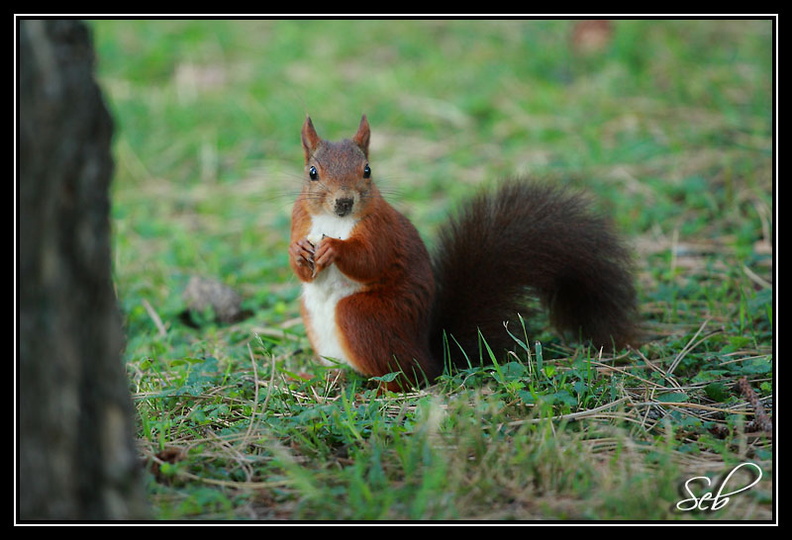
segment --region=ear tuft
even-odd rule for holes
[[[366,156],[368,156],[368,150],[370,139],[370,129],[368,121],[366,115],[364,114],[361,119],[361,121],[357,132],[352,139],[363,151]]]
[[[301,133],[301,139],[306,161],[307,161],[314,152],[317,146],[321,143],[321,139],[315,129],[311,120],[310,116],[306,116],[306,119],[303,125]]]

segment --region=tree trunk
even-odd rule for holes
[[[19,22],[19,237],[19,384],[18,507],[20,520],[84,520],[137,519],[145,516],[145,506],[133,436],[133,411],[121,355],[123,336],[111,276],[109,185],[113,166],[110,149],[113,124],[93,76],[94,52],[88,29],[81,21],[25,20]]]

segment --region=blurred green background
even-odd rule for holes
[[[98,73],[117,123],[114,216],[118,281],[129,311],[139,310],[139,295],[147,296],[167,314],[178,308],[178,291],[186,274],[207,274],[239,286],[264,305],[294,297],[296,284],[287,271],[286,248],[289,208],[300,184],[303,164],[298,132],[307,113],[311,115],[321,135],[332,140],[352,135],[363,112],[372,124],[372,166],[385,194],[414,220],[430,243],[432,227],[473,184],[516,174],[546,176],[589,188],[632,238],[655,243],[678,233],[684,239],[705,241],[724,237],[747,253],[762,233],[757,206],[771,206],[772,94],[772,20],[618,20],[605,27],[594,24],[587,42],[582,21],[544,20],[92,20],[98,54]]]
[[[749,376],[762,398],[772,400],[773,164],[774,24],[773,20],[617,20],[609,23],[559,20],[93,20],[99,80],[115,120],[113,201],[114,273],[127,336],[126,361],[139,415],[141,449],[148,458],[169,446],[184,450],[184,459],[148,485],[161,517],[205,516],[326,518],[505,516],[665,519],[677,495],[678,462],[698,475],[705,459],[718,472],[747,447],[765,461],[772,455],[772,440],[745,445],[740,416],[703,416],[714,406],[742,407],[745,400],[733,390],[736,377]],[[292,375],[314,369],[298,315],[299,284],[287,265],[290,209],[304,176],[299,131],[307,113],[325,139],[351,137],[364,112],[372,125],[371,166],[385,197],[412,219],[430,244],[434,227],[455,203],[482,183],[513,175],[536,176],[586,189],[621,228],[636,253],[641,314],[653,337],[632,357],[624,381],[608,374],[576,380],[563,359],[554,375],[520,379],[464,394],[452,379],[453,396],[443,401],[444,386],[432,389],[431,398],[410,396],[395,416],[377,400],[363,401],[348,381],[331,390]],[[676,432],[613,415],[601,435],[598,423],[532,429],[522,420],[544,403],[552,414],[583,412],[608,400],[643,399],[670,385],[670,399],[687,399],[693,405],[668,415]],[[222,281],[240,292],[253,317],[233,325],[214,324],[208,316],[199,329],[182,324],[184,286],[195,274]],[[630,435],[630,446],[674,452],[661,473],[634,476],[619,445],[611,447],[612,426]],[[422,410],[433,410],[435,398],[446,413],[448,443],[433,447],[434,428],[424,431]],[[604,435],[605,443],[580,453],[568,441],[588,428],[592,444]],[[537,505],[532,485],[544,478],[551,487]],[[515,398],[514,389],[530,388],[538,401],[528,404]],[[527,426],[523,434],[498,433],[511,422]],[[549,359],[553,334],[539,334]],[[488,413],[472,417],[466,399]],[[236,482],[261,480],[253,492]],[[756,516],[751,507],[726,516]],[[725,439],[711,435],[713,427],[729,432]],[[656,454],[648,452],[645,463],[653,470]],[[400,463],[401,451],[415,467]],[[760,512],[770,512],[765,494]]]

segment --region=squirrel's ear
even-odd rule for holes
[[[301,138],[306,160],[307,161],[321,141],[321,139],[317,133],[309,116],[307,116],[302,128],[301,134]]]
[[[357,133],[354,136],[352,140],[363,150],[364,154],[368,157],[368,149],[370,138],[370,129],[368,121],[365,113],[362,117]]]

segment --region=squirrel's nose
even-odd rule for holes
[[[337,216],[343,217],[349,214],[352,210],[354,202],[353,198],[343,197],[345,198],[337,198],[335,201],[335,206],[334,210]]]

